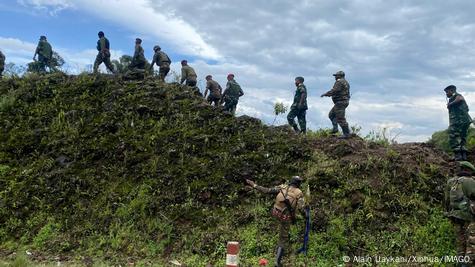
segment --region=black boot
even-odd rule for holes
[[[349,126],[342,126],[342,129],[343,135],[337,138],[341,139],[347,139],[351,137]]]
[[[300,131],[297,125],[295,124],[292,125],[292,126],[294,130],[296,133],[300,133]]]
[[[332,120],[332,124],[333,128],[332,129],[331,134],[334,134],[338,133],[338,125],[335,119]]]
[[[281,267],[283,266],[281,262],[284,255],[284,250],[283,248],[279,246],[277,249],[276,256],[276,260],[275,267]]]

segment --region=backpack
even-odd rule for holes
[[[273,210],[272,215],[282,221],[288,221],[289,219],[293,221],[295,220],[295,214],[297,207],[298,201],[302,196],[303,194],[301,190],[297,188],[288,186],[289,185],[284,185],[276,196]]]

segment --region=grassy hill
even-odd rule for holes
[[[122,81],[113,77],[101,76],[52,74],[44,77],[33,76],[0,80],[0,228],[0,257],[9,263],[28,249],[28,261],[61,261],[89,265],[98,263],[167,266],[170,260],[177,260],[187,266],[224,265],[226,241],[240,241],[242,266],[256,266],[259,258],[273,259],[278,226],[269,214],[274,198],[245,189],[244,179],[252,178],[262,185],[278,185],[293,175],[305,176],[312,192],[312,227],[309,256],[291,256],[289,265],[295,266],[334,266],[343,263],[343,256],[381,255],[386,256],[432,256],[455,255],[453,232],[450,223],[443,216],[443,188],[451,167],[445,154],[429,144],[411,144],[391,145],[366,141],[358,137],[348,140],[339,140],[324,131],[311,133],[305,137],[296,135],[286,127],[270,127],[249,116],[235,117],[207,104],[200,95],[187,87],[174,84],[165,84],[153,79],[141,81]],[[292,240],[296,250],[300,245],[304,223],[301,219],[292,229]]]

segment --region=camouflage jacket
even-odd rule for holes
[[[344,101],[349,101],[350,97],[350,86],[348,82],[343,78],[338,78],[340,79],[336,80],[332,89],[326,93],[326,95],[331,96],[334,103]]]
[[[206,90],[208,90],[210,91],[210,95],[216,97],[221,97],[222,89],[222,88],[219,84],[219,83],[213,80],[208,80],[206,86]]]
[[[96,47],[99,52],[101,52],[108,51],[110,48],[110,44],[108,39],[104,37],[102,37],[97,41],[97,45]]]
[[[301,99],[301,98],[304,93],[304,98],[303,105],[301,109],[303,110],[307,110],[308,109],[307,104],[307,90],[304,84],[302,82],[297,88],[295,92],[294,100],[292,106],[291,104],[291,109],[297,109]]]
[[[141,45],[136,45],[134,55],[132,61],[136,63],[146,62],[145,61],[144,50]]]
[[[474,177],[466,176],[459,176],[451,178],[447,181],[445,198],[446,202],[447,210],[446,216],[452,217],[467,221],[472,221],[475,219],[474,215],[472,211],[475,206],[475,182]]]
[[[223,94],[224,97],[227,98],[236,100],[239,99],[240,96],[244,95],[243,91],[239,84],[238,84],[234,79],[227,82],[226,88]]]
[[[158,51],[154,53],[153,60],[151,64],[152,66],[155,64],[160,67],[169,67],[171,62],[171,61],[167,54],[162,51]]]
[[[465,100],[462,101],[449,107],[449,121],[450,125],[459,124],[464,124],[472,122],[472,120],[469,114],[469,109],[467,105]],[[460,94],[456,93],[454,93],[449,99],[449,104],[455,100]]]
[[[182,66],[181,73],[181,82],[182,84],[185,80],[190,81],[195,81],[197,80],[197,76],[196,73],[193,68],[188,65],[184,65],[186,66]]]
[[[37,54],[45,58],[51,59],[53,53],[51,45],[48,42],[44,40],[40,40],[37,46],[36,51]]]

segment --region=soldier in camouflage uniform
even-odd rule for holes
[[[294,100],[287,117],[288,122],[293,128],[297,133],[301,133],[306,134],[306,110],[308,109],[307,104],[307,90],[304,84],[303,85],[304,79],[303,77],[295,77],[295,84],[297,88],[295,92]],[[300,127],[300,130],[294,120],[297,116]]]
[[[39,69],[40,73],[45,73],[46,71],[46,67],[47,65],[51,72],[51,70],[55,70],[56,69],[52,66],[53,52],[51,45],[48,42],[46,36],[41,36],[34,55],[32,60],[36,61],[36,55],[38,55]]]
[[[334,102],[334,106],[329,113],[329,117],[331,121],[333,126],[332,133],[334,134],[338,133],[338,123],[342,129],[343,136],[339,138],[350,138],[350,129],[345,117],[345,111],[349,104],[350,94],[350,87],[349,83],[345,79],[345,74],[343,71],[339,71],[333,75],[336,80],[332,89],[324,94],[321,95],[321,97],[332,97],[332,101]]]
[[[94,73],[98,73],[98,69],[100,64],[103,63],[107,66],[106,67],[110,72],[115,73],[113,66],[110,59],[111,56],[110,51],[110,45],[109,40],[105,37],[104,32],[100,31],[98,35],[99,40],[97,41],[97,45],[96,47],[98,51],[98,53],[95,60],[93,69]]]
[[[222,88],[219,84],[219,83],[213,80],[211,75],[207,75],[206,78],[207,83],[206,85],[206,89],[204,95],[205,99],[207,96],[208,91],[210,92],[209,96],[207,100],[211,105],[214,101],[215,106],[219,106],[219,103],[221,99],[222,89]]]
[[[197,76],[195,70],[187,64],[187,60],[182,60],[181,63],[182,66],[181,71],[181,79],[180,83],[183,84],[186,80],[186,85],[191,87],[195,87],[197,83]]]
[[[145,58],[144,54],[144,50],[141,45],[142,41],[140,38],[136,38],[135,44],[135,48],[134,55],[131,62],[129,66],[129,69],[134,70],[145,70],[146,59]]]
[[[444,89],[446,95],[449,99],[447,106],[449,113],[449,144],[454,153],[455,160],[467,160],[467,150],[465,146],[466,145],[468,130],[472,120],[468,112],[469,109],[465,100],[462,95],[456,92],[456,88],[453,84]]]
[[[6,58],[4,54],[0,51],[0,78],[2,78],[3,73],[5,65],[5,62]]]
[[[465,257],[466,256],[470,257],[470,265],[465,266],[472,266],[475,262],[475,181],[473,175],[475,168],[472,164],[466,161],[460,161],[459,164],[460,168],[458,174],[454,177],[448,180],[446,187],[446,198],[445,196],[447,210],[446,214],[452,222],[456,230],[457,256]]]
[[[224,110],[227,111],[232,112],[230,113],[235,114],[236,108],[240,97],[244,95],[243,91],[239,84],[235,81],[234,76],[234,74],[228,74],[227,79],[228,80],[225,91],[224,92],[221,99],[221,104],[224,100],[225,105],[224,106]]]
[[[263,187],[250,180],[246,179],[246,182],[255,189],[263,193],[276,195],[274,206],[271,214],[279,221],[279,239],[276,251],[276,261],[275,266],[283,266],[281,261],[285,253],[288,254],[291,249],[289,237],[291,224],[295,221],[297,211],[303,212],[305,204],[304,196],[300,188],[303,179],[298,176],[293,176],[289,183],[281,185],[276,187],[270,188]]]
[[[153,47],[155,54],[154,52],[153,60],[150,66],[150,73],[151,71],[152,73],[154,64],[158,64],[156,65],[159,66],[159,78],[161,81],[165,81],[165,78],[170,70],[170,67],[171,61],[168,55],[162,51],[160,46],[157,45]]]

